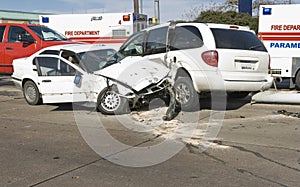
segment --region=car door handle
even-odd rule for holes
[[[42,80],[42,82],[51,82],[51,80]]]
[[[11,47],[6,47],[6,50],[13,50],[15,48]]]

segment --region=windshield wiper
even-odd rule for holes
[[[59,39],[55,37],[47,37],[49,38],[44,38],[44,40],[49,41],[57,41]]]

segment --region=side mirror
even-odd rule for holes
[[[82,77],[80,76],[82,75],[76,75],[74,80],[74,84],[78,86],[81,82]]]

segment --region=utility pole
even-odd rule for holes
[[[134,13],[137,13],[138,15],[139,11],[139,0],[134,0]]]
[[[154,16],[157,21],[156,23],[159,24],[160,22],[160,13],[159,0],[154,0]]]
[[[139,9],[140,9],[139,13],[143,14],[143,0],[139,0]]]

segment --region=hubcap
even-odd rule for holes
[[[36,91],[34,87],[30,86],[26,88],[26,97],[29,101],[33,102],[36,98]]]
[[[103,101],[101,103],[102,106],[105,110],[110,111],[115,111],[119,106],[121,102],[120,96],[117,93],[109,91],[105,94]]]
[[[189,88],[184,84],[181,83],[177,85],[176,88],[176,100],[182,104],[186,104],[190,99],[190,97],[191,97]]]

